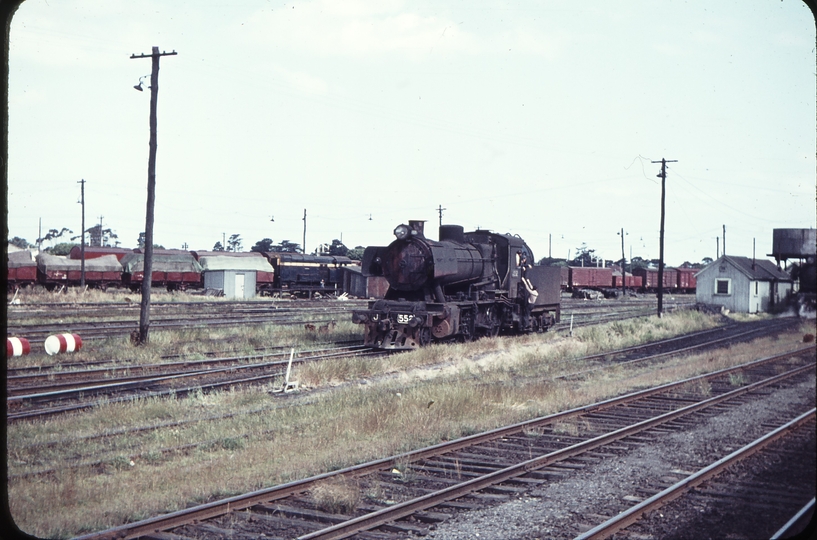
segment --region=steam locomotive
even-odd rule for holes
[[[352,321],[365,326],[364,344],[378,349],[412,349],[437,341],[466,341],[485,336],[496,336],[501,333],[522,333],[544,331],[559,321],[561,273],[558,267],[533,266],[534,254],[520,237],[481,230],[465,233],[463,227],[455,225],[442,225],[439,231],[439,242],[424,237],[424,221],[409,221],[408,225],[402,224],[393,229],[396,239],[389,246],[369,246],[364,253],[362,271],[366,276],[384,276],[390,285],[384,298],[370,302],[369,309],[353,311]]]

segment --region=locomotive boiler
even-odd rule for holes
[[[496,336],[501,333],[521,333],[543,331],[559,321],[561,273],[558,267],[533,266],[533,252],[520,237],[481,230],[465,233],[462,226],[446,225],[440,227],[438,242],[424,237],[424,221],[412,221],[394,228],[395,239],[389,246],[370,246],[364,252],[362,271],[366,276],[384,276],[390,286],[384,298],[370,302],[368,310],[353,311],[353,322],[365,325],[365,345],[383,349],[413,349],[434,341],[469,340],[484,336]]]

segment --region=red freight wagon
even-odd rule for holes
[[[8,290],[15,289],[36,283],[37,277],[37,264],[30,251],[24,250],[25,251],[8,252],[8,277],[7,286]]]
[[[37,256],[38,274],[38,281],[50,289],[57,285],[75,286],[81,283],[83,261],[41,253]],[[85,281],[86,285],[103,289],[110,285],[118,286],[121,282],[122,274],[122,266],[114,255],[106,255],[85,261]]]
[[[696,273],[700,270],[692,268],[677,268],[677,286],[679,290],[686,292],[695,292],[696,288]]]
[[[85,260],[102,257],[108,255],[114,255],[120,262],[124,255],[133,251],[125,248],[105,247],[85,246]],[[69,253],[68,258],[74,260],[81,260],[81,246],[73,246]]]
[[[642,280],[641,276],[634,276],[628,273],[625,276],[625,287],[630,288],[640,288],[642,284]],[[613,281],[613,288],[621,288],[621,277],[620,273],[614,273],[612,277]]]
[[[612,286],[612,268],[588,267],[569,267],[569,281],[568,285],[571,289],[580,288],[608,288]]]
[[[151,281],[152,285],[166,286],[168,290],[184,290],[190,287],[201,287],[202,281],[201,266],[191,253],[175,250],[154,250],[152,265]],[[136,250],[132,253],[127,254],[122,260],[123,276],[125,284],[134,290],[138,289],[144,279],[144,255]]]
[[[633,270],[633,274],[642,278],[642,288],[649,291],[653,291],[658,289],[658,270],[650,268],[637,268]],[[673,268],[664,268],[663,281],[663,290],[670,291],[677,289],[677,270]]]

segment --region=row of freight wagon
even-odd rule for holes
[[[276,292],[289,292],[296,293],[337,290],[342,280],[340,269],[354,263],[349,257],[272,252],[245,252],[241,253],[202,251],[164,250],[154,249],[152,265],[152,285],[174,290],[204,288],[206,272],[231,271],[250,271],[255,273],[256,292],[260,294],[272,294]],[[60,286],[76,286],[80,284],[82,273],[82,248],[74,247],[66,258],[41,252],[35,258],[30,251],[9,252],[8,290],[38,284],[52,290]],[[124,287],[138,291],[144,279],[144,253],[139,249],[85,247],[84,260],[85,284],[93,288]]]
[[[591,289],[598,290],[622,288],[622,271],[611,268],[595,267],[561,267],[562,290],[574,291],[578,289]],[[664,268],[663,279],[663,290],[670,292],[690,293],[695,292],[696,284],[695,274],[700,270],[692,268]],[[624,287],[635,290],[648,292],[657,291],[659,282],[657,269],[649,268],[634,268],[632,274],[625,272],[624,281]]]

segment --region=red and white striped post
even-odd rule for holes
[[[30,353],[30,343],[26,338],[8,337],[7,340],[7,357],[10,357],[26,355]]]
[[[67,352],[74,352],[80,350],[82,346],[82,342],[81,337],[77,334],[64,333],[49,336],[45,341],[45,351],[50,355]]]

